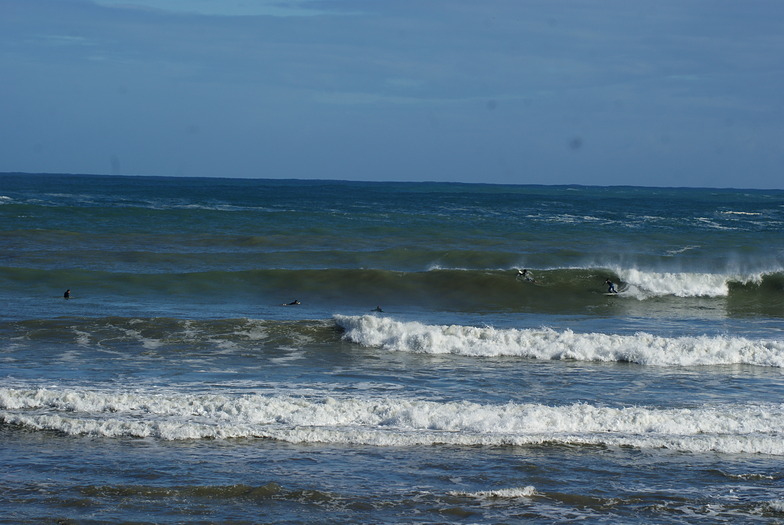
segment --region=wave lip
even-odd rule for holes
[[[416,322],[402,322],[386,317],[337,315],[334,320],[343,330],[345,339],[363,346],[381,348],[386,350],[428,354],[450,354],[480,357],[509,356],[545,360],[566,360],[631,363],[656,366],[693,366],[743,364],[770,367],[784,367],[784,342],[773,340],[756,340],[739,337],[717,336],[664,337],[642,332],[632,335],[619,335],[596,333],[576,333],[570,330],[559,332],[549,328],[535,329],[498,329],[491,327],[428,325]]]
[[[273,439],[297,443],[313,442],[386,446],[450,445],[519,446],[548,443],[587,445],[629,446],[639,448],[666,448],[689,452],[756,453],[784,456],[784,405],[724,405],[694,408],[608,407],[580,403],[561,406],[511,403],[495,405],[466,402],[441,402],[404,398],[304,398],[281,395],[219,395],[151,392],[93,391],[74,388],[48,389],[0,388],[0,422],[36,430],[51,430],[73,435],[92,435],[106,437],[150,437],[168,440],[237,438],[244,437]]]

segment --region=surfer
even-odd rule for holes
[[[517,278],[522,278],[526,281],[531,282],[535,282],[535,280],[532,275],[530,271],[528,269],[524,269],[522,270],[518,269]]]
[[[607,293],[618,293],[615,287],[615,285],[609,278],[605,280],[605,284],[609,286],[608,287]]]
[[[69,299],[70,297],[70,289],[67,289],[64,293],[63,295],[64,299]]]
[[[301,304],[299,300],[295,300],[289,303],[283,305],[285,306],[294,305],[299,305]]]
[[[383,311],[380,306],[377,306],[376,308],[371,311],[375,312],[383,312]]]

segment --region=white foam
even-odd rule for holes
[[[569,360],[607,362],[623,362],[659,366],[690,366],[744,364],[771,367],[784,367],[784,342],[775,340],[756,340],[739,337],[717,336],[664,337],[642,332],[631,335],[618,335],[598,333],[576,333],[570,330],[556,331],[548,328],[538,329],[498,329],[491,327],[428,325],[416,322],[400,322],[388,317],[370,316],[346,316],[336,315],[334,320],[345,330],[344,338],[360,345],[394,351],[430,354],[450,354],[481,357],[510,356],[546,360]]]
[[[617,269],[616,272],[621,280],[629,289],[624,293],[642,299],[654,296],[701,297],[720,297],[727,296],[729,292],[728,284],[730,280],[748,280],[742,277],[721,274],[699,273],[649,272],[636,269]]]
[[[144,348],[152,350],[156,349],[162,346],[163,344],[162,340],[147,337],[143,336],[141,332],[136,330],[128,329],[121,329],[127,336],[138,341]]]
[[[695,220],[699,222],[703,226],[707,226],[714,229],[721,230],[736,230],[739,228],[724,226],[720,224],[713,219],[708,217],[696,217]]]
[[[239,330],[235,331],[235,334],[252,341],[263,341],[269,339],[269,333],[267,329],[266,323],[256,320],[247,320],[245,324],[247,328],[244,330]]]
[[[723,211],[720,213],[727,215],[732,215],[753,216],[758,216],[763,215],[759,212],[755,212],[735,211]]]
[[[534,486],[527,486],[525,487],[509,488],[484,491],[468,492],[453,491],[449,493],[450,495],[468,497],[480,499],[506,499],[529,498],[537,494]]]
[[[79,330],[75,327],[71,327],[76,336],[76,341],[77,345],[84,347],[89,347],[90,345],[91,333]]]
[[[151,391],[100,391],[76,388],[53,387],[49,388],[0,388],[0,421],[38,430],[53,430],[74,435],[149,437],[171,440],[210,438],[259,437],[299,443],[313,442],[386,446],[434,445],[500,446],[550,443],[665,448],[688,452],[759,453],[784,456],[784,404],[702,406],[693,408],[609,407],[580,403],[561,406],[534,404],[480,404],[469,402],[436,402],[403,397],[359,398],[314,397],[301,398],[284,395],[222,395]]]
[[[296,361],[300,361],[306,358],[306,353],[299,348],[282,346],[279,349],[286,352],[286,355],[274,358],[270,358],[270,362],[280,365],[286,364],[290,362]]]
[[[667,251],[667,255],[675,255],[687,252],[688,251],[698,249],[702,247],[699,245],[689,245],[678,249],[669,250]]]

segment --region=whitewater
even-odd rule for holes
[[[755,453],[784,456],[784,442],[779,438],[784,430],[784,405],[736,406],[711,406],[687,409],[659,409],[644,407],[611,408],[581,404],[557,407],[529,404],[481,405],[474,403],[440,403],[404,398],[361,399],[307,398],[284,396],[248,396],[161,394],[41,389],[34,391],[0,388],[0,416],[4,422],[40,430],[56,430],[64,433],[111,437],[126,436],[172,440],[193,439],[266,438],[298,443],[333,443],[384,446],[443,445],[478,446],[518,446],[547,443],[570,445],[602,445],[644,448],[665,448],[688,452]],[[144,412],[144,419],[134,417]]]
[[[668,338],[645,333],[626,335],[594,333],[578,334],[570,330],[558,331],[549,328],[520,330],[452,325],[448,326],[435,326],[412,322],[400,322],[387,318],[366,315],[359,317],[337,316],[336,321],[346,332],[345,337],[354,343],[396,351],[493,357],[511,356],[535,359],[568,359],[584,361],[626,362],[644,365],[667,366],[681,366],[747,364],[761,366],[784,367],[784,342],[779,340],[750,340],[746,338],[707,336]]]
[[[776,523],[784,519],[784,191],[616,187],[582,187],[5,174],[0,175],[0,430],[0,522],[316,523],[556,523]],[[608,294],[607,279],[620,291]]]

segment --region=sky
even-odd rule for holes
[[[783,189],[784,180],[784,4],[779,0],[265,0],[0,0],[0,172],[457,182],[714,187]]]

